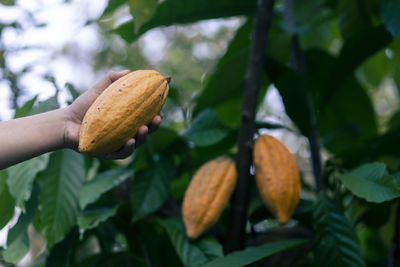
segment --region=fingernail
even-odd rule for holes
[[[130,70],[128,69],[127,69],[117,72],[122,75],[122,74],[126,74],[130,72]]]

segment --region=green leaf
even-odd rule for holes
[[[313,216],[314,227],[319,237],[318,243],[314,253],[316,266],[334,267],[339,266],[348,267],[360,267],[365,266],[365,264],[360,243],[348,219],[332,200],[331,200],[324,194],[320,194],[317,198]]]
[[[400,39],[400,16],[399,18],[400,10],[400,2],[397,0],[383,0],[381,4],[381,16],[384,24],[386,28],[396,39]]]
[[[15,4],[15,0],[1,0],[0,3],[1,4],[7,6],[13,6]]]
[[[214,259],[223,255],[222,247],[218,242],[211,238],[202,238],[195,241],[189,240],[186,236],[184,227],[180,219],[176,218],[171,218],[163,220],[159,220],[160,225],[165,229],[176,252],[184,265],[189,267],[196,266],[202,266],[209,261]]]
[[[234,252],[225,256],[212,261],[202,266],[205,267],[235,267],[246,266],[254,262],[278,253],[307,243],[310,240],[288,240],[286,241],[282,241],[270,243],[255,247],[249,247],[241,251]]]
[[[128,0],[109,0],[108,3],[108,4],[103,13],[101,16],[102,17],[103,17],[112,13],[120,7],[125,4],[128,3]]]
[[[28,101],[21,107],[15,110],[14,118],[18,118],[28,116],[30,113],[36,101],[38,96],[37,95],[32,98],[32,99]]]
[[[394,199],[400,196],[400,189],[396,184],[395,179],[386,172],[386,166],[382,163],[369,163],[371,164],[366,164],[346,174],[339,175],[339,178],[342,182],[353,194],[370,202],[378,203]]]
[[[118,169],[116,170],[110,170],[99,174],[89,182],[84,184],[79,197],[79,202],[81,209],[85,209],[86,206],[96,201],[103,194],[116,186],[120,184],[133,175],[133,171],[128,169]]]
[[[100,223],[104,222],[109,218],[115,215],[117,211],[118,207],[117,205],[113,207],[101,207],[91,208],[84,211],[78,216],[77,221],[79,228],[84,231],[97,227]],[[81,235],[83,234],[82,232]]]
[[[165,0],[158,5],[157,9],[152,18],[141,26],[137,34],[134,33],[135,26],[133,21],[128,22],[120,26],[116,31],[120,36],[128,42],[133,42],[141,35],[153,28],[161,26],[168,26],[174,24],[181,24],[195,22],[201,20],[228,17],[242,15],[253,14],[256,6],[256,1],[252,0],[247,1],[237,0],[232,0],[228,1],[224,0],[205,0],[201,1],[191,0]]]
[[[130,7],[130,11],[134,19],[135,33],[136,34],[137,34],[141,26],[149,20],[151,19],[155,12],[158,5],[158,0],[129,0]]]
[[[346,81],[347,79],[361,63],[372,55],[384,48],[392,41],[390,34],[381,26],[380,26],[367,29],[354,35],[345,42],[341,50],[339,55],[331,66],[325,66],[325,73],[328,73],[324,88],[319,104],[319,108],[323,109],[331,100],[342,83]]]
[[[336,154],[349,149],[357,145],[363,145],[363,142],[377,134],[377,127],[375,119],[375,112],[370,99],[366,91],[353,76],[355,75],[349,75],[346,81],[341,84],[332,97],[329,103],[323,109],[316,112],[316,116],[318,124],[318,129],[323,141],[323,145],[331,151]],[[330,79],[330,73],[326,72],[326,68],[333,65],[336,59],[326,52],[319,50],[311,50],[306,53],[306,57],[308,70],[308,80],[309,84],[312,89],[313,97],[316,102],[316,106],[319,106],[319,96],[325,89],[325,82]],[[353,105],[356,101],[357,105]]]
[[[215,144],[222,140],[222,139],[228,135],[228,131],[224,128],[220,119],[215,111],[211,109],[205,109],[194,119],[191,125],[185,133],[184,135],[191,141],[195,144],[199,146],[207,146]]]
[[[59,108],[58,99],[57,101],[57,96],[54,96],[44,101],[39,102],[37,105],[33,106],[33,107],[30,112],[29,115],[33,115],[42,113]]]
[[[46,259],[46,267],[68,267],[72,266],[70,260],[72,252],[78,236],[77,233],[76,228],[73,228],[64,239],[53,247],[50,251],[50,253]]]
[[[265,71],[278,90],[284,104],[286,112],[293,121],[305,136],[309,136],[310,128],[310,109],[307,103],[307,97],[306,97],[308,88],[306,78],[293,70],[281,64],[269,56],[266,60]]]
[[[1,229],[10,221],[14,214],[14,200],[10,193],[6,182],[7,178],[7,174],[5,170],[0,170],[0,209],[1,213],[0,218],[0,229]]]
[[[77,99],[80,95],[80,93],[76,90],[75,86],[71,83],[67,82],[65,85],[66,89],[67,88],[71,95],[72,99],[73,100]]]
[[[8,233],[7,240],[7,247],[3,254],[4,259],[8,262],[16,264],[28,253],[30,244],[29,242],[28,229],[29,224],[32,222],[34,214],[37,201],[38,191],[40,190],[33,190],[35,191],[32,196],[27,203],[27,212],[20,215],[18,222],[14,226]]]
[[[37,179],[40,186],[40,193],[37,213],[34,217],[39,216],[35,220],[37,223],[36,228],[43,233],[46,238],[48,248],[52,247],[55,243],[59,242],[76,223],[76,218],[79,212],[79,194],[85,180],[85,173],[83,156],[71,150],[59,150],[50,155],[48,167],[40,173]]]
[[[34,180],[38,173],[46,168],[49,158],[49,154],[44,154],[39,156],[12,166],[7,169],[8,177],[7,182],[10,192],[14,198],[17,206],[23,206],[25,201],[29,199],[30,197]]]
[[[250,41],[250,35],[252,27],[252,20],[248,19],[237,31],[234,38],[230,42],[226,52],[222,58],[218,61],[217,65],[212,73],[207,79],[206,85],[202,92],[197,96],[193,113],[195,116],[204,109],[210,107],[214,107],[225,103],[230,99],[234,99],[241,96],[243,88],[248,56]],[[240,105],[235,107],[240,111]]]
[[[169,182],[171,175],[171,166],[164,162],[162,162],[147,170],[137,174],[134,179],[130,195],[130,201],[132,212],[132,220],[135,221],[139,220],[151,213],[159,209],[168,197],[169,191]]]

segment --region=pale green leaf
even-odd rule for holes
[[[38,96],[37,95],[32,98],[32,99],[28,101],[21,107],[15,110],[14,118],[18,118],[28,116],[30,113],[36,101]]]
[[[222,139],[228,135],[228,130],[223,126],[221,121],[214,109],[205,109],[196,116],[192,123],[190,127],[185,133],[186,138],[191,141],[195,144],[199,146],[207,146],[215,144],[222,140]]]
[[[32,196],[27,203],[27,212],[21,214],[17,222],[14,226],[8,233],[7,240],[7,247],[3,253],[3,256],[6,261],[11,263],[16,264],[28,253],[30,244],[29,242],[28,229],[29,224],[32,222],[34,214],[35,208],[37,202],[38,190],[33,190],[36,192]]]
[[[8,186],[11,194],[14,198],[17,206],[23,206],[24,202],[30,198],[31,193],[34,180],[37,174],[41,171],[45,169],[48,163],[49,154],[44,154],[39,156],[12,166],[7,169],[8,176],[7,181]]]
[[[339,175],[339,178],[342,182],[353,194],[370,202],[374,202],[378,203],[394,199],[400,197],[400,190],[396,183],[394,177],[386,173],[386,166],[382,163],[370,163],[357,168],[349,173]]]
[[[79,194],[85,180],[84,158],[81,155],[71,150],[60,150],[51,154],[49,161],[48,167],[40,173],[37,179],[40,186],[40,193],[37,214],[35,214],[38,230],[43,233],[47,241],[47,246],[51,247],[62,239],[76,222],[76,218],[79,212]]]
[[[117,169],[115,170],[110,170],[99,174],[94,178],[87,183],[85,183],[80,194],[79,198],[79,202],[81,209],[85,209],[86,206],[96,201],[103,194],[116,186],[120,184],[133,175],[133,171],[128,169]]]

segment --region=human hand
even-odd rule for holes
[[[84,115],[96,98],[113,82],[131,72],[128,70],[118,72],[114,71],[109,71],[105,77],[90,89],[77,98],[72,104],[65,109],[67,113],[68,118],[64,136],[64,146],[78,151],[79,135],[81,125]],[[161,123],[163,115],[161,111],[160,114],[155,116],[149,125],[144,125],[140,127],[136,136],[126,142],[124,146],[115,152],[96,155],[91,155],[93,156],[105,159],[122,159],[132,154],[135,148],[143,144],[146,140],[147,134],[156,130]]]

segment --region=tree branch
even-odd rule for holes
[[[238,153],[236,159],[236,166],[238,174],[238,180],[235,192],[232,199],[232,208],[229,221],[228,232],[225,250],[229,252],[240,249],[244,247],[246,222],[250,188],[250,168],[252,161],[252,141],[255,130],[255,116],[262,75],[266,42],[273,11],[274,0],[259,0],[258,3],[254,22],[253,26],[252,39],[245,80],[243,96],[241,119],[238,137]]]
[[[320,152],[319,136],[312,98],[311,94],[308,89],[306,92],[306,99],[309,112],[310,110],[309,117],[310,126],[309,141],[311,154],[311,158],[314,177],[315,178],[316,190],[318,192],[324,189],[324,186],[322,172],[322,166]],[[306,73],[306,66],[305,62],[304,55],[300,47],[298,36],[295,32],[296,22],[293,6],[292,0],[284,0],[284,6],[285,18],[289,31],[293,34],[291,39],[292,51],[292,64],[294,68],[297,72]]]
[[[395,228],[394,226],[395,231],[393,239],[389,249],[388,258],[388,267],[395,267],[400,265],[400,200],[398,200],[397,203],[396,213],[395,222]]]

